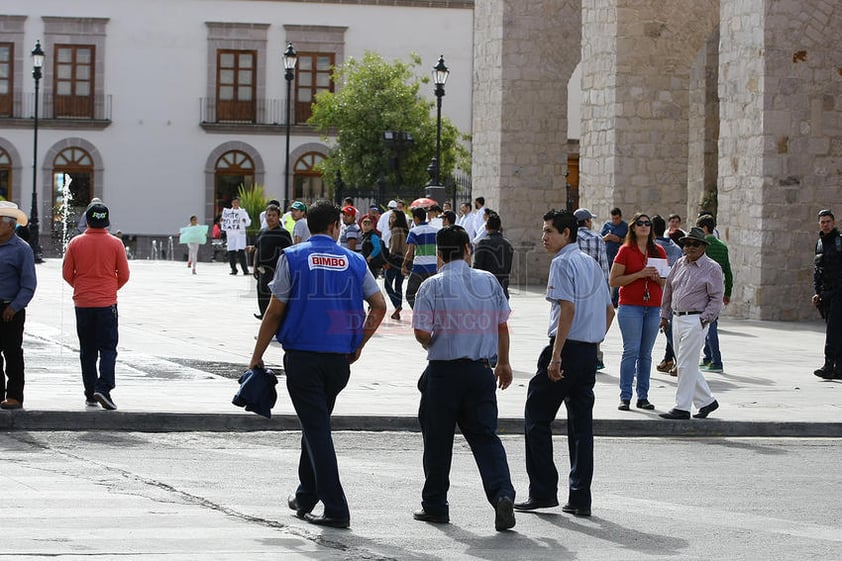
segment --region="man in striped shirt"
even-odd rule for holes
[[[414,226],[410,231],[407,240],[407,251],[403,261],[402,274],[409,277],[407,284],[406,298],[411,308],[414,308],[415,296],[421,283],[427,278],[435,274],[437,269],[436,242],[437,229],[430,225],[426,220],[427,213],[422,207],[412,208],[412,214]]]

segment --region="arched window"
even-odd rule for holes
[[[12,184],[12,174],[11,159],[8,153],[4,149],[0,148],[0,200],[11,200],[13,195],[11,186]]]
[[[62,210],[67,178],[71,183],[67,189],[70,196],[68,203],[68,227],[74,227],[92,199],[94,190],[94,171],[93,160],[88,152],[78,147],[69,147],[61,151],[54,160],[52,174],[53,196],[53,218],[54,232],[62,232]]]
[[[301,156],[294,164],[293,195],[293,199],[311,202],[317,199],[331,199],[330,194],[326,188],[320,171],[316,168],[324,159],[324,155],[316,152],[309,152]]]
[[[215,189],[214,216],[220,215],[223,208],[230,206],[230,201],[237,193],[240,185],[248,187],[254,183],[254,162],[245,152],[234,150],[222,154],[215,164]]]

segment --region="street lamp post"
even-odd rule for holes
[[[34,109],[34,118],[33,167],[33,173],[32,196],[29,229],[29,242],[33,252],[36,263],[42,263],[43,261],[39,237],[39,226],[37,192],[37,165],[38,143],[38,120],[39,116],[38,107],[39,82],[42,77],[42,68],[44,63],[45,55],[41,47],[40,41],[36,41],[36,45],[31,52],[33,67],[32,75],[34,79],[35,90]]]
[[[442,54],[433,69],[433,76],[435,87],[435,93],[437,100],[437,123],[436,146],[435,179],[435,185],[441,186],[441,179],[440,172],[442,159],[441,158],[441,116],[442,98],[445,94],[445,85],[449,75],[449,71],[444,61]]]
[[[285,72],[285,78],[287,82],[287,97],[286,120],[286,146],[285,167],[284,190],[284,209],[287,209],[290,203],[289,179],[290,165],[290,138],[291,116],[291,106],[292,102],[291,95],[291,90],[292,82],[294,78],[295,68],[297,61],[297,55],[292,43],[288,43],[287,48],[283,56],[283,61]]]

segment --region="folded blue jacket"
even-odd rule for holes
[[[271,408],[276,404],[277,394],[275,387],[277,383],[277,378],[273,371],[259,367],[255,367],[246,371],[239,379],[240,386],[231,403],[239,407],[245,407],[245,411],[252,411],[267,418],[271,418]]]

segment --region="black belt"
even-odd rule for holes
[[[461,359],[443,360],[431,360],[430,363],[478,363],[487,368],[490,368],[490,361],[487,359],[480,359],[476,360],[467,358],[459,358]]]
[[[702,311],[685,311],[681,312],[677,311],[674,311],[673,314],[677,316],[698,315],[702,313]]]

